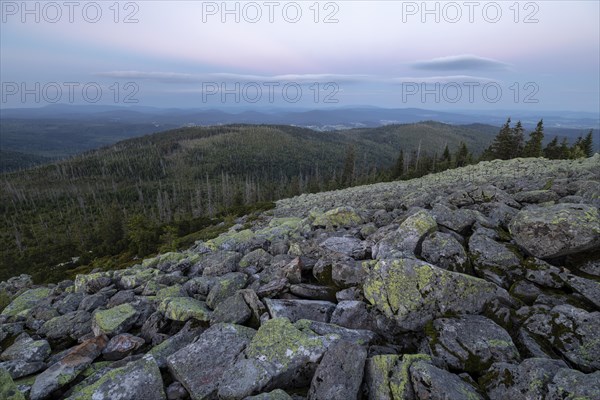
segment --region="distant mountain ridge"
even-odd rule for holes
[[[396,124],[407,124],[425,121],[436,121],[451,125],[462,125],[477,124],[485,130],[498,129],[510,115],[514,121],[521,119],[526,130],[533,129],[540,118],[544,118],[547,141],[553,136],[565,137],[571,142],[591,129],[599,130],[600,122],[598,116],[591,113],[572,113],[550,114],[504,110],[498,113],[473,111],[449,112],[413,108],[397,109],[387,109],[367,106],[334,108],[315,110],[289,109],[231,110],[203,109],[164,109],[138,106],[128,107],[93,105],[85,106],[63,105],[52,105],[38,108],[2,109],[0,120],[0,148],[2,152],[17,152],[25,154],[24,161],[5,161],[9,155],[3,155],[0,165],[0,172],[25,168],[51,160],[67,157],[115,143],[122,140],[182,127],[247,124],[291,125],[324,132],[357,128],[373,128]]]

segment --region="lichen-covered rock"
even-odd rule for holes
[[[259,248],[250,252],[243,257],[242,258],[239,263],[240,270],[247,273],[253,273],[260,272],[263,268],[271,263],[273,256],[261,248]]]
[[[237,272],[239,273],[231,273],[221,276],[216,280],[207,296],[206,303],[211,309],[215,309],[218,304],[234,294],[239,290],[244,288],[246,286],[248,278],[246,274]]]
[[[585,374],[579,371],[565,368],[558,371],[554,376],[551,383],[548,384],[548,393],[546,398],[549,400],[571,400],[596,399],[600,398],[600,370],[589,374]]]
[[[260,360],[254,359],[247,359],[241,358],[230,368],[226,371],[219,386],[218,399],[229,400],[242,399],[254,393],[262,390],[270,381],[273,371],[270,365],[264,363]]]
[[[81,311],[92,312],[99,308],[106,306],[108,301],[108,294],[100,292],[92,295],[85,296],[79,305],[78,310]]]
[[[220,250],[227,251],[237,251],[235,252],[245,253],[249,251],[262,246],[266,239],[256,235],[252,230],[246,229],[247,230],[227,232],[220,235],[216,238],[210,240],[205,243],[207,247],[214,251]]]
[[[339,288],[345,288],[362,284],[364,277],[364,271],[362,267],[362,263],[350,258],[351,259],[341,260],[332,263],[331,278],[335,286]]]
[[[377,355],[367,360],[365,368],[365,379],[369,400],[392,400],[392,397],[390,385],[390,378],[396,365],[401,360],[401,356],[397,355]]]
[[[39,287],[41,288],[30,289],[26,291],[13,300],[2,312],[0,315],[10,317],[17,315],[30,309],[40,302],[47,299],[48,296],[52,293],[52,289],[44,287]]]
[[[384,237],[373,249],[373,256],[379,259],[387,259],[405,256],[409,256],[415,254],[425,236],[437,229],[437,223],[431,214],[425,210],[420,210],[411,215],[402,222],[397,230]]]
[[[519,353],[510,336],[504,329],[485,317],[477,315],[468,315],[458,318],[442,318],[434,320],[428,328],[429,344],[432,354],[442,359],[451,369],[474,373],[486,370],[493,362],[518,362],[520,357]]]
[[[11,377],[9,373],[5,369],[0,368],[0,398],[7,400],[25,400],[25,398],[21,392],[18,389]]]
[[[86,400],[90,399],[97,400],[167,400],[164,391],[162,378],[158,367],[152,356],[147,355],[136,361],[131,362],[122,367],[113,369],[104,374],[99,380],[69,397],[68,400]]]
[[[600,216],[596,207],[583,204],[575,204],[564,203],[546,207],[529,208],[519,212],[511,222],[509,227],[513,238],[519,246],[532,255],[539,258],[551,258],[593,249],[600,245]]]
[[[125,270],[121,273],[119,273],[120,277],[118,281],[119,287],[126,290],[129,289],[134,289],[144,285],[150,280],[158,276],[159,272],[157,269],[137,267]]]
[[[272,318],[286,318],[293,322],[303,319],[325,322],[329,322],[336,305],[333,303],[325,301],[303,300],[268,299],[267,299],[265,299],[264,302]]]
[[[184,253],[172,252],[166,252],[168,253],[161,254],[153,258],[144,259],[141,265],[145,268],[154,268],[158,269],[165,270],[164,265],[174,265],[179,263],[184,260],[187,260],[192,263],[197,260],[199,256],[195,254],[193,255],[188,254]]]
[[[358,239],[353,237],[346,237],[331,237],[322,242],[320,246],[331,251],[345,255],[359,260],[364,258],[366,254],[367,248],[366,244],[362,241]]]
[[[377,355],[367,360],[365,371],[365,381],[368,393],[368,400],[386,400],[407,399],[411,400],[415,399],[409,371],[412,364],[421,360],[430,361],[431,357],[424,354],[406,354],[402,356],[396,355]]]
[[[452,209],[442,204],[435,204],[431,212],[437,223],[439,225],[458,233],[464,233],[475,223],[478,212],[474,210],[464,209]]]
[[[352,329],[357,329],[374,330],[376,326],[376,322],[369,310],[367,305],[365,302],[356,300],[345,300],[338,303],[332,315],[330,322],[337,325]]]
[[[368,265],[368,275],[363,286],[365,297],[368,301],[388,317],[393,318],[402,329],[409,330],[417,330],[423,328],[426,323],[447,313],[468,314],[479,314],[489,302],[496,299],[505,299],[508,303],[509,297],[507,292],[493,284],[477,278],[444,270],[418,260],[405,258],[396,260],[382,260]]]
[[[152,355],[160,368],[165,368],[167,365],[167,358],[192,342],[202,333],[202,329],[198,328],[191,328],[189,321],[179,332],[163,341],[150,349],[147,354]]]
[[[542,260],[534,258],[527,258],[523,264],[525,268],[525,277],[527,280],[543,287],[559,289],[564,287],[567,276],[562,270]]]
[[[237,271],[242,255],[241,253],[230,251],[218,251],[206,255],[197,263],[192,268],[192,276],[201,274],[205,277],[211,277],[224,275],[228,273]]]
[[[167,358],[167,364],[170,371],[177,380],[182,383],[189,393],[193,400],[215,399],[219,384],[226,370],[246,347],[255,335],[256,331],[246,327],[230,324],[216,324],[206,331],[194,342],[178,351]]]
[[[318,336],[311,332],[305,332],[298,329],[285,318],[277,318],[266,321],[260,328],[245,351],[246,358],[240,360],[227,371],[219,389],[219,395],[223,398],[241,398],[266,390],[277,388],[288,388],[303,387],[308,385],[321,358],[327,349],[338,338],[334,336]]]
[[[159,303],[168,298],[177,297],[186,297],[186,292],[181,285],[175,284],[175,285],[163,287],[157,290],[155,296],[155,301]]]
[[[422,244],[422,251],[421,255],[424,260],[438,267],[456,272],[464,273],[468,271],[468,258],[464,248],[451,234],[439,232],[434,232],[425,239]]]
[[[550,311],[541,310],[528,318],[523,325],[526,330],[543,343],[548,346],[585,372],[591,372],[600,369],[600,341],[597,334],[597,330],[600,325],[600,312],[588,312],[568,304],[553,307]]]
[[[558,371],[563,368],[567,368],[567,365],[561,360],[554,360],[546,358],[531,358],[525,360],[520,364],[512,364],[501,362],[493,364],[484,376],[480,379],[480,383],[485,390],[490,400],[500,400],[511,399],[516,400],[539,399],[547,399],[547,386]]]
[[[484,234],[477,232],[471,236],[469,243],[469,254],[472,264],[477,275],[504,288],[508,288],[513,280],[518,276],[522,274],[522,268],[520,265],[520,259],[515,252],[510,249],[503,244],[498,242]]]
[[[133,325],[138,317],[138,312],[131,304],[127,303],[115,307],[111,309],[97,311],[93,316],[92,323],[92,329],[95,335],[105,334],[109,336],[127,332]]]
[[[70,350],[61,360],[54,364],[37,376],[31,390],[30,396],[31,400],[40,400],[45,398],[53,392],[71,382],[99,356],[106,345],[108,341],[106,336],[99,336],[88,340]]]
[[[269,221],[268,227],[265,228],[256,232],[260,236],[264,237],[272,243],[281,240],[299,237],[304,232],[310,229],[310,226],[306,225],[303,219],[295,217],[286,217],[284,218],[274,218]]]
[[[302,275],[302,263],[300,257],[297,257],[290,260],[286,258],[273,263],[265,268],[260,275],[261,282],[268,282],[280,279],[284,279],[290,283],[295,284],[301,283]]]
[[[320,226],[330,228],[352,227],[363,223],[363,218],[353,207],[339,207],[320,214],[318,214],[312,223],[313,226]]]
[[[111,297],[107,303],[107,308],[112,308],[119,305],[127,303],[131,303],[135,301],[135,294],[134,290],[121,290],[116,293]]]
[[[91,332],[92,329],[91,322],[92,317],[90,313],[85,311],[75,311],[51,319],[44,323],[38,331],[38,333],[44,335],[48,339],[54,342],[77,340],[79,338]]]
[[[236,293],[218,304],[211,316],[210,321],[211,325],[218,323],[225,323],[242,324],[249,320],[252,315],[252,313],[245,300],[242,294]]]
[[[205,302],[188,297],[173,297],[164,299],[160,304],[158,308],[159,311],[163,312],[166,318],[171,320],[184,322],[192,318],[201,321],[207,322],[210,320],[211,310],[207,307]]]
[[[27,362],[43,361],[50,355],[51,349],[49,343],[45,340],[33,340],[28,334],[23,333],[16,339],[14,343],[0,354],[0,361],[21,360]]]
[[[81,302],[85,298],[85,294],[80,292],[70,293],[60,300],[56,302],[53,306],[60,314],[66,314],[77,310]]]
[[[111,285],[113,281],[112,280],[112,276],[110,272],[99,272],[85,275],[81,274],[76,276],[75,283],[75,292],[82,292],[90,294],[96,293],[102,289]]]
[[[357,344],[340,340],[326,351],[313,377],[308,395],[308,400],[318,400],[322,399],[337,400],[357,399],[362,380],[367,352],[365,348]]]
[[[409,369],[412,387],[416,399],[447,400],[461,400],[465,399],[472,400],[483,400],[484,398],[477,390],[474,386],[464,381],[460,377],[433,365],[429,362],[423,361],[417,361],[412,364]]]
[[[560,198],[557,193],[551,190],[533,190],[531,191],[525,191],[517,193],[513,196],[515,200],[521,203],[532,203],[530,204],[543,203],[556,201]]]
[[[30,362],[25,361],[17,359],[15,360],[0,362],[0,369],[6,370],[14,380],[20,378],[34,374],[46,368],[47,366],[45,362],[38,361]]]
[[[573,290],[577,292],[592,304],[598,309],[600,310],[600,281],[587,279],[578,276],[570,275],[566,277],[566,285]]]

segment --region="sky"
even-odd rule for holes
[[[357,105],[396,108],[414,107],[441,110],[486,110],[501,109],[600,112],[600,3],[596,1],[294,1],[94,1],[0,1],[1,21],[0,47],[1,108],[36,107],[57,103],[190,108],[220,108],[243,109],[352,107]]]

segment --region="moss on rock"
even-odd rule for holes
[[[93,330],[96,335],[105,334],[110,336],[121,333],[126,332],[133,323],[137,317],[137,310],[129,303],[125,303],[109,309],[96,312],[93,318]]]

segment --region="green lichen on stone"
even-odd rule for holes
[[[324,226],[328,228],[341,227],[349,227],[359,225],[363,222],[363,218],[351,207],[339,207],[318,215],[317,215],[312,224],[314,226]]]
[[[104,277],[111,277],[111,272],[96,272],[98,273],[84,274],[78,274],[75,279],[74,288],[75,292],[79,292],[83,291],[87,288],[87,284],[92,281],[100,279]]]
[[[119,399],[136,398],[135,394],[144,393],[139,388],[141,378],[149,385],[154,386],[154,389],[162,391],[156,394],[161,398],[166,398],[162,389],[163,384],[159,368],[152,356],[147,355],[140,359],[121,367],[110,370],[103,374],[99,380],[88,386],[82,388],[67,399],[70,400],[109,399],[117,393]]]
[[[490,299],[497,297],[498,289],[495,285],[478,278],[441,269],[427,263],[414,259],[404,258],[395,260],[384,260],[363,265],[367,271],[367,277],[363,285],[363,291],[366,299],[387,316],[395,319],[407,329],[421,329],[428,319],[433,319],[451,313],[478,313]]]
[[[1,314],[5,316],[14,316],[19,314],[35,306],[39,302],[45,299],[52,293],[52,289],[43,287],[40,288],[30,289],[26,291],[12,301],[9,305],[5,307]]]
[[[120,277],[122,285],[128,288],[134,288],[142,285],[154,278],[159,274],[159,271],[155,269],[147,269],[139,268],[133,269],[126,270],[126,272]]]
[[[125,303],[109,309],[99,311],[94,314],[94,320],[93,322],[96,329],[100,332],[109,335],[117,332],[121,326],[136,316],[137,312],[135,308],[130,303]]]
[[[169,286],[161,289],[156,292],[156,295],[155,300],[159,302],[161,302],[166,299],[168,298],[177,297],[181,297],[182,295],[182,289],[181,285],[172,285],[174,286]]]
[[[303,252],[301,247],[299,243],[291,243],[288,250],[288,255],[298,257],[303,255]]]
[[[206,303],[189,297],[173,297],[164,299],[159,305],[158,310],[164,313],[165,317],[172,320],[184,322],[190,319],[197,319],[195,320],[206,322],[210,320],[211,311],[207,308]]]
[[[268,226],[263,229],[257,231],[256,234],[261,236],[270,241],[274,241],[278,239],[282,239],[295,238],[299,237],[302,232],[308,229],[303,219],[292,217],[288,217],[284,218],[274,218],[270,221]]]
[[[410,378],[409,369],[414,362],[421,361],[431,361],[431,357],[425,354],[404,354],[401,363],[395,366],[393,373],[390,379],[390,390],[393,399],[404,399],[409,398],[412,388],[410,385]]]
[[[175,264],[185,260],[192,264],[197,261],[200,257],[200,255],[195,253],[175,252],[168,252],[152,258],[144,259],[141,264],[143,268],[152,268],[164,263]]]
[[[210,240],[205,243],[207,247],[214,251],[219,249],[226,250],[230,250],[238,244],[248,242],[255,238],[255,234],[251,229],[247,229],[237,232],[227,232],[222,234],[215,238]]]
[[[391,394],[390,379],[394,368],[401,358],[399,355],[376,355],[368,360],[367,365],[366,373],[368,377],[369,389],[369,399],[391,399]]]
[[[246,350],[246,354],[248,358],[254,358],[271,363],[279,368],[285,369],[289,364],[293,357],[300,355],[310,358],[316,353],[322,353],[318,351],[324,348],[324,337],[310,335],[298,329],[286,318],[276,318],[267,321],[261,326]],[[311,359],[311,363],[319,360]]]
[[[437,228],[437,224],[434,218],[429,212],[424,210],[421,210],[408,217],[400,226],[399,230],[411,230],[416,232],[422,235],[427,233]]]
[[[17,388],[9,373],[4,369],[0,367],[0,399],[5,400],[25,400],[25,398],[21,392]]]
[[[429,285],[433,276],[433,267],[427,264],[419,265],[412,269],[408,270],[403,269],[404,260],[394,260],[390,268],[383,262],[374,263],[370,270],[371,274],[364,285],[364,294],[371,304],[375,305],[388,316],[392,317],[398,313],[406,313],[412,311],[422,298],[421,289]]]

